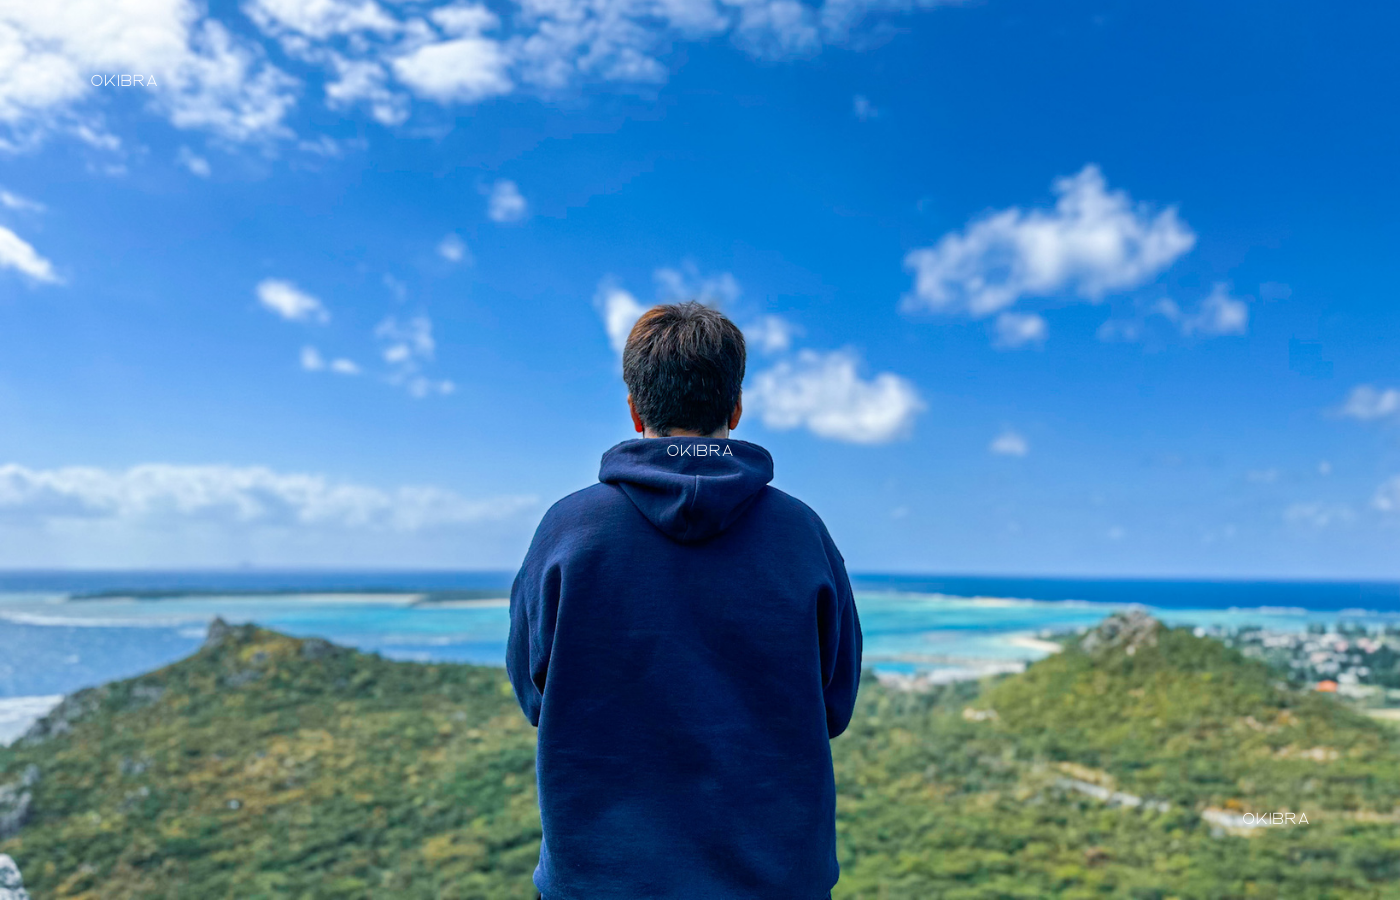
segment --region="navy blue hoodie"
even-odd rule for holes
[[[826,897],[839,876],[835,850],[835,790],[829,741],[848,726],[856,696],[861,665],[861,632],[844,563],[819,517],[800,501],[770,486],[773,459],[762,447],[738,440],[659,438],[622,442],[603,455],[599,483],[562,499],[545,514],[512,589],[507,665],[521,707],[538,730],[537,770],[543,839],[534,882],[547,900],[813,900]]]

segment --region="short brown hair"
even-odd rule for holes
[[[741,330],[718,310],[693,301],[653,307],[641,316],[629,334],[623,353],[623,373],[635,410],[646,426],[658,434],[669,435],[674,428],[709,435],[726,424],[739,401],[746,362],[745,341]]]

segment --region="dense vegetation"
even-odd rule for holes
[[[1270,669],[1214,642],[1140,623],[1116,633],[1099,633],[1015,677],[915,694],[894,693],[868,679],[851,730],[833,743],[840,793],[838,822],[843,872],[836,899],[1031,898],[1400,897],[1400,733],[1353,713],[1333,699],[1279,685]],[[17,780],[31,763],[41,771],[28,824],[0,848],[15,857],[35,898],[528,898],[539,833],[533,773],[533,737],[497,668],[394,662],[252,628],[222,629],[200,653],[167,669],[70,698],[28,739],[0,755],[0,784]],[[1306,812],[1310,824],[1251,829],[1223,827],[1207,811]]]

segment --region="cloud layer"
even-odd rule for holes
[[[507,496],[472,501],[446,489],[429,486],[407,486],[389,490],[347,482],[335,482],[321,475],[277,472],[264,467],[202,466],[148,464],[120,470],[80,467],[35,470],[14,463],[0,465],[0,518],[22,517],[32,520],[94,519],[159,520],[173,524],[185,521],[310,526],[407,532],[504,520],[534,507],[534,497]]]
[[[140,97],[143,107],[179,128],[203,130],[233,142],[288,136],[287,115],[306,95],[306,80],[323,81],[325,104],[334,111],[360,107],[381,123],[394,126],[408,119],[415,101],[445,105],[474,103],[523,91],[548,94],[590,82],[648,85],[666,81],[669,55],[676,44],[725,37],[751,56],[768,59],[807,58],[827,44],[844,44],[864,17],[958,3],[962,0],[828,0],[818,7],[791,0],[515,0],[494,7],[458,0],[419,4],[362,0],[251,0],[213,16],[196,0],[59,0],[0,4],[0,59],[6,60],[6,77],[0,80],[0,125],[8,128],[7,147],[33,146],[49,132],[64,131],[107,149],[117,150],[121,141],[106,130],[100,111],[119,89]],[[139,85],[120,78],[140,74]]]

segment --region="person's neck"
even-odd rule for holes
[[[703,438],[726,439],[729,437],[729,428],[723,427],[710,434],[706,434],[681,430],[673,430],[669,435],[663,435],[655,432],[647,427],[643,433],[644,438],[698,437]]]

